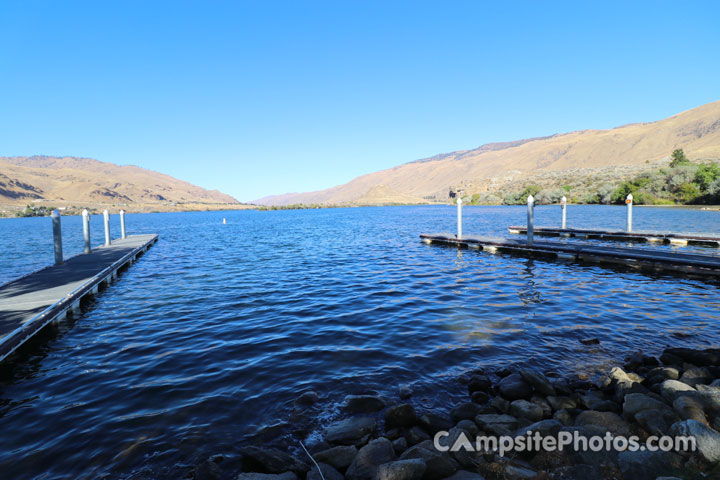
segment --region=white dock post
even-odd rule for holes
[[[120,216],[121,236],[122,240],[126,238],[125,214],[124,210],[120,210],[119,214]]]
[[[84,253],[91,253],[90,227],[90,216],[88,210],[84,209],[82,213],[83,225],[84,250]]]
[[[566,229],[566,208],[567,200],[565,196],[564,195],[561,199],[561,203],[562,217],[561,227],[562,229]]]
[[[103,214],[104,218],[105,241],[105,246],[109,246],[111,244],[110,229],[110,221],[109,214],[108,210],[104,210]]]
[[[457,202],[457,239],[461,239],[462,237],[462,199],[458,197]]]
[[[632,214],[633,198],[632,194],[628,194],[625,202],[627,206],[627,212],[626,231],[631,233],[632,229]]]
[[[54,251],[55,261],[55,265],[62,265],[64,260],[63,257],[62,241],[61,222],[61,215],[59,210],[55,209],[51,214],[53,229]]]
[[[533,244],[534,226],[534,198],[531,194],[527,199],[527,242],[530,246]]]

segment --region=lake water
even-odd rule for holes
[[[657,355],[667,346],[716,347],[720,345],[718,282],[490,254],[420,243],[418,234],[455,230],[455,208],[437,206],[336,209],[263,212],[251,211],[127,215],[129,233],[159,233],[161,240],[104,292],[84,308],[82,316],[43,335],[13,364],[2,367],[0,379],[0,468],[3,478],[183,478],[194,464],[217,452],[229,456],[223,466],[231,473],[236,452],[263,426],[290,423],[283,442],[296,449],[300,438],[311,442],[322,426],[339,415],[338,405],[348,393],[375,392],[397,398],[398,385],[412,385],[416,408],[444,410],[466,392],[456,377],[472,368],[496,368],[513,363],[564,374],[596,373],[636,349]],[[52,262],[49,218],[0,220],[0,284]],[[635,208],[635,229],[720,233],[720,212],[671,208]],[[467,207],[463,229],[469,234],[505,235],[508,224],[525,224],[525,207]],[[623,229],[624,207],[569,206],[568,226]],[[81,251],[80,217],[63,218],[66,257]],[[314,407],[297,411],[292,402],[306,389],[318,392],[322,400]],[[557,226],[559,207],[537,207],[536,225]],[[93,218],[94,243],[102,242],[101,217]],[[598,346],[581,345],[580,338],[598,337]],[[690,249],[718,256],[716,249]],[[634,244],[632,248],[671,248]]]

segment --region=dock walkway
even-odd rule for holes
[[[570,237],[574,237],[586,239],[597,239],[615,241],[623,241],[672,244],[675,245],[693,245],[720,248],[720,236],[704,235],[689,233],[645,232],[639,231],[633,232],[610,230],[601,230],[568,228],[534,227],[534,235],[541,236]],[[508,232],[514,234],[527,234],[527,226],[508,226]]]
[[[612,264],[617,264],[633,268],[647,269],[657,272],[677,272],[708,276],[720,277],[720,257],[717,256],[633,248],[599,246],[583,242],[564,243],[560,242],[536,241],[529,245],[525,240],[515,239],[464,235],[459,240],[455,234],[441,233],[437,234],[421,234],[421,239],[426,243],[436,243],[454,245],[485,250],[491,252],[505,252],[531,256],[551,256],[562,260]]]
[[[103,282],[109,283],[117,274],[117,270],[130,263],[157,241],[158,235],[135,235],[113,241],[112,245],[95,248],[91,253],[78,255],[68,259],[61,265],[48,267],[0,286],[0,362],[49,323],[79,309],[81,300],[85,295],[97,293],[99,285]]]

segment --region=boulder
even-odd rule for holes
[[[400,460],[383,464],[378,467],[376,480],[421,480],[426,470],[426,465],[423,459],[412,459]]]
[[[571,398],[567,396],[548,396],[547,401],[550,405],[553,410],[559,410],[573,408],[577,408],[577,402]]]
[[[550,382],[542,375],[536,372],[526,369],[520,369],[519,373],[524,381],[530,385],[535,391],[544,396],[556,395],[556,391]]]
[[[362,440],[374,432],[376,428],[376,422],[373,418],[367,417],[354,417],[336,422],[327,427],[324,433],[325,440],[331,443],[338,444],[351,445],[359,443],[363,443]]]
[[[441,452],[435,449],[432,442],[424,442],[409,449],[401,455],[400,460],[411,459],[423,459],[426,465],[426,470],[423,476],[423,480],[435,480],[445,478],[455,473],[458,469],[458,465],[448,452]]]
[[[642,428],[652,435],[661,436],[666,435],[671,425],[679,420],[678,416],[672,412],[662,409],[664,410],[647,410],[641,411],[635,414],[635,419]]]
[[[463,403],[455,407],[450,411],[450,415],[451,419],[455,422],[462,420],[468,420],[473,418],[480,413],[481,407],[476,403],[470,402],[466,402],[468,403]]]
[[[633,393],[625,396],[625,399],[623,405],[623,415],[628,419],[634,418],[635,414],[644,410],[670,410],[669,406],[663,402],[647,395],[639,393]]]
[[[670,429],[670,434],[674,436],[691,436],[695,438],[697,449],[696,453],[705,460],[711,463],[720,462],[720,433],[694,420],[685,420],[674,424]]]
[[[684,383],[693,387],[699,384],[708,384],[712,382],[713,378],[707,369],[698,367],[694,368],[690,368],[683,373],[679,379],[680,382]]]
[[[656,480],[657,476],[670,475],[681,470],[682,464],[682,460],[680,456],[672,452],[654,451],[627,451],[621,452],[618,456],[618,465],[623,475],[623,478],[635,480]]]
[[[480,414],[475,419],[475,423],[479,426],[481,430],[497,435],[509,435],[518,428],[518,419],[512,416],[504,414]]]
[[[433,434],[437,433],[439,431],[447,431],[452,428],[453,424],[447,417],[437,414],[430,412],[422,415],[419,419],[419,423],[428,433]]]
[[[678,415],[683,420],[695,420],[705,425],[709,425],[707,418],[704,412],[702,402],[693,396],[688,395],[684,395],[676,398],[673,404],[673,408]]]
[[[299,396],[296,400],[295,403],[299,405],[308,406],[315,404],[319,399],[318,394],[314,391],[306,391]]]
[[[403,385],[399,387],[399,395],[400,399],[405,400],[411,398],[413,394],[413,390],[410,386],[406,385]]]
[[[585,480],[605,480],[606,477],[600,473],[596,467],[585,464],[579,464],[577,465],[565,466],[552,470],[552,480],[576,480],[580,479]]]
[[[383,464],[393,461],[396,457],[392,443],[386,438],[381,437],[371,441],[359,450],[357,455],[347,470],[345,476],[349,480],[372,480],[378,472],[378,467]]]
[[[316,461],[328,464],[339,470],[343,470],[350,466],[358,451],[356,447],[351,445],[352,446],[338,446],[315,453],[313,456]]]
[[[418,444],[431,438],[430,435],[421,428],[415,425],[406,432],[405,437],[407,441],[410,446]]]
[[[478,473],[472,472],[465,470],[460,470],[451,476],[446,479],[449,480],[485,480],[485,477]]]
[[[574,425],[574,420],[572,415],[567,409],[557,410],[553,416],[553,419],[556,420],[565,426],[569,426]]]
[[[385,425],[386,429],[400,427],[408,428],[416,425],[418,420],[414,408],[411,404],[406,403],[390,407],[385,414]]]
[[[489,395],[485,392],[480,391],[476,391],[471,394],[471,398],[472,402],[482,405],[487,404],[490,399]]]
[[[537,476],[537,472],[529,468],[522,466],[514,465],[510,464],[505,467],[504,474],[504,479],[509,480],[526,480],[535,479]]]
[[[331,466],[327,464],[323,463],[318,463],[320,469],[314,466],[307,475],[306,480],[344,480],[343,476],[338,470]],[[322,472],[322,475],[319,473]]]
[[[611,412],[602,412],[589,410],[580,413],[575,420],[575,426],[595,425],[603,427],[616,436],[631,436],[630,426],[618,414]]]
[[[546,420],[543,420],[524,427],[519,428],[514,435],[519,436],[525,435],[529,432],[539,432],[543,436],[555,436],[564,426],[562,423],[554,419],[550,419]]]
[[[532,402],[525,400],[514,400],[510,406],[510,415],[521,418],[526,418],[534,422],[536,422],[542,419],[544,413],[542,407]]]
[[[481,392],[487,392],[493,384],[486,375],[482,374],[475,374],[471,376],[468,382],[468,390],[469,394],[480,391]]]
[[[718,387],[699,384],[695,386],[703,403],[708,411],[717,413],[720,412],[720,388]]]
[[[673,380],[677,380],[680,375],[678,369],[670,367],[657,367],[650,370],[647,374],[646,379],[646,383],[650,385],[652,384],[659,383],[669,379]]]
[[[675,398],[676,398],[684,392],[694,392],[697,390],[691,386],[687,385],[686,383],[675,380],[669,379],[671,380],[665,380],[661,385],[661,395],[664,400],[670,403],[674,402]]]
[[[345,397],[345,403],[344,407],[345,411],[352,414],[365,413],[371,413],[382,410],[385,406],[385,402],[380,397],[369,395],[349,395]]]
[[[505,399],[509,400],[528,399],[532,394],[532,388],[519,373],[514,373],[502,379],[499,383],[499,392]]]
[[[675,358],[679,358],[683,361],[700,366],[715,366],[720,365],[720,349],[716,349],[698,350],[686,348],[669,348],[664,351],[664,354],[668,354]]]
[[[248,471],[277,474],[291,471],[300,474],[305,474],[309,469],[308,465],[285,452],[278,449],[255,446],[248,446],[241,450],[243,468]]]
[[[480,432],[476,424],[471,420],[460,420],[456,426],[467,432],[474,437]]]
[[[221,480],[222,473],[217,463],[209,460],[203,462],[196,466],[194,473],[194,480]]]
[[[583,394],[579,395],[580,402],[589,410],[601,411],[620,412],[621,410],[620,404],[608,398],[601,392],[595,390],[591,390]]]
[[[292,472],[287,472],[280,474],[268,474],[252,472],[242,473],[237,476],[235,480],[299,480],[296,474]]]

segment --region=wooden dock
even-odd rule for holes
[[[438,234],[421,234],[421,239],[426,243],[437,243],[484,250],[491,253],[502,252],[530,256],[548,257],[566,261],[575,261],[617,265],[656,272],[680,273],[716,277],[720,277],[720,256],[685,253],[644,249],[601,246],[578,242],[566,243],[547,241],[535,241],[531,246],[526,240],[465,235],[459,240],[455,234],[440,233]]]
[[[131,263],[157,241],[158,235],[136,235],[116,240],[109,246],[99,247],[87,254],[82,254],[68,259],[61,265],[51,266],[0,286],[0,362],[51,322],[59,320],[74,311],[79,311],[81,299],[87,295],[97,294],[99,286],[103,283],[108,284],[116,278],[118,270]]]
[[[613,241],[634,242],[659,243],[669,244],[681,246],[692,245],[720,248],[720,236],[701,235],[688,233],[644,232],[632,232],[608,230],[602,230],[538,227],[534,227],[534,235],[539,236],[564,237],[573,237],[585,239],[596,239]],[[516,234],[527,234],[527,226],[510,226],[508,229],[509,233]]]

